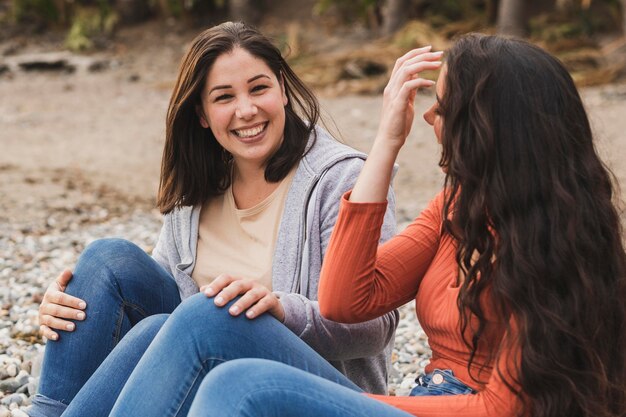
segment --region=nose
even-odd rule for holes
[[[435,108],[436,104],[435,102],[423,115],[424,120],[430,125],[432,126],[434,125],[435,115]]]
[[[256,106],[250,98],[246,97],[247,98],[242,98],[238,100],[236,112],[236,117],[243,119],[251,119],[256,115],[258,110]]]

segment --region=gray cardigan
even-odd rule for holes
[[[386,393],[388,365],[399,315],[394,311],[374,320],[358,324],[345,325],[324,319],[319,312],[317,293],[322,260],[338,213],[340,197],[353,186],[367,156],[336,141],[320,128],[316,128],[317,139],[299,163],[288,193],[278,233],[272,265],[272,285],[285,310],[285,326],[298,336],[364,390],[373,393]],[[173,211],[165,216],[162,231],[153,253],[154,259],[172,274],[179,288],[182,300],[199,291],[191,276],[195,263],[200,207],[187,206]],[[388,197],[389,202],[380,241],[389,239],[395,232],[395,199],[391,190]]]

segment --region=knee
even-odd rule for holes
[[[82,253],[79,261],[96,259],[105,262],[109,260],[121,257],[128,256],[134,257],[138,254],[146,254],[143,250],[133,243],[124,239],[116,238],[102,238],[104,239],[99,239],[89,244]]]
[[[143,250],[131,242],[122,239],[114,238],[107,238],[97,240],[88,245],[80,256],[74,270],[73,277],[68,286],[67,292],[71,294],[82,297],[86,294],[92,294],[96,295],[102,292],[104,288],[108,288],[112,285],[115,288],[117,284],[113,282],[116,278],[112,271],[128,271],[130,266],[136,263],[136,259],[141,259],[141,256],[147,256]]]
[[[173,312],[166,325],[167,329],[185,329],[186,335],[192,338],[201,340],[208,336],[214,340],[220,338],[216,335],[226,332],[233,338],[240,334],[249,334],[252,321],[248,319],[243,315],[235,317],[229,314],[228,308],[235,300],[222,307],[216,306],[213,298],[209,298],[203,293],[198,293],[183,301]]]
[[[121,343],[133,345],[133,349],[139,349],[144,352],[165,323],[169,316],[169,314],[156,314],[147,317],[137,323],[124,337],[121,342]]]
[[[154,337],[163,326],[169,317],[169,314],[154,314],[143,319],[132,328],[135,329],[139,332],[143,334],[148,334]]]
[[[214,302],[214,298],[208,298],[205,294],[200,292],[186,299],[176,308],[172,314],[171,321],[186,323],[205,323],[208,321],[223,320],[228,314],[227,307],[217,307]]]
[[[203,409],[209,406],[214,406],[224,401],[224,406],[232,405],[232,400],[237,399],[241,399],[243,396],[248,395],[257,389],[267,373],[272,374],[275,369],[274,362],[268,360],[249,358],[231,360],[223,363],[214,368],[204,379],[200,386],[194,401],[194,406]]]

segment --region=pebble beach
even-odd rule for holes
[[[36,393],[45,341],[39,336],[37,315],[38,307],[45,289],[58,272],[73,265],[86,245],[100,237],[120,237],[134,242],[150,253],[161,226],[161,217],[156,211],[148,209],[134,209],[121,203],[114,212],[126,214],[112,216],[107,208],[96,205],[90,210],[79,209],[71,213],[53,213],[37,225],[2,223],[0,227],[0,279],[4,284],[0,288],[0,417],[22,417],[26,415],[23,409],[29,406],[32,396]],[[429,350],[425,335],[415,319],[414,305],[410,304],[402,309],[393,355],[393,365],[390,375],[390,392],[400,395],[408,393],[417,375],[423,368],[429,355]]]

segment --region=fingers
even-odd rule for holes
[[[421,54],[427,53],[432,49],[431,45],[423,47],[414,49],[409,51],[402,56],[396,60],[392,73],[402,66],[403,63]]]
[[[39,309],[40,315],[47,315],[59,318],[63,318],[82,321],[86,317],[85,313],[81,310],[63,306],[63,305],[48,303],[43,303]]]
[[[420,72],[427,70],[436,70],[440,68],[442,63],[440,60],[444,51],[438,51],[440,52],[428,53],[423,53],[403,61],[400,65],[394,68],[388,84],[385,90],[385,95],[389,95],[394,96],[401,88],[404,83],[410,79],[417,78]]]
[[[56,285],[57,285],[59,290],[61,291],[65,291],[65,289],[72,277],[72,273],[71,271],[66,269],[59,276],[55,281]]]
[[[250,319],[255,318],[264,313],[269,312],[281,321],[284,321],[284,311],[280,302],[276,296],[267,288],[255,280],[234,278],[229,276],[224,275],[217,278],[210,284],[200,289],[206,294],[214,293],[214,283],[216,283],[215,287],[221,286],[227,282],[230,282],[215,296],[214,303],[220,307],[224,306],[237,297],[241,296],[229,309],[229,313],[234,316],[238,316],[243,313]]]
[[[50,315],[42,315],[40,321],[40,326],[46,326],[51,329],[67,331],[69,332],[74,331],[76,327],[74,323],[69,321],[60,319]]]
[[[43,303],[55,304],[72,308],[82,310],[86,308],[86,303],[81,299],[70,295],[63,292],[59,291],[49,288],[44,295]]]
[[[45,325],[41,325],[40,327],[40,331],[43,337],[48,338],[46,339],[54,341],[58,340],[58,334]]]
[[[246,312],[246,318],[253,319],[267,312],[271,314],[280,321],[283,322],[285,317],[284,310],[280,301],[275,294],[269,292],[255,304],[249,308]]]
[[[222,307],[238,296],[247,292],[253,288],[255,284],[260,285],[255,281],[251,280],[234,278],[229,276],[225,276],[226,278],[218,283],[220,285],[224,284],[227,280],[231,282],[227,285],[223,287],[215,297],[214,301],[217,306]],[[210,297],[209,292],[215,291],[213,283],[206,287],[204,292]],[[219,276],[216,281],[220,279]]]
[[[249,290],[236,302],[229,308],[229,312],[234,316],[238,315],[245,311],[247,316],[249,312],[249,308],[272,292],[268,289],[260,284],[256,285],[258,286],[254,286]]]
[[[224,288],[235,280],[238,279],[226,274],[221,274],[216,278],[209,284],[200,288],[201,291],[205,293],[209,297],[213,297]]]

